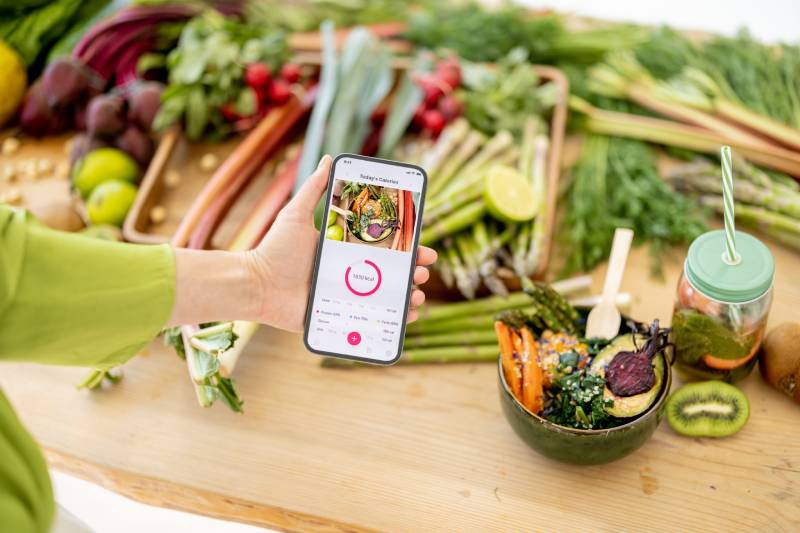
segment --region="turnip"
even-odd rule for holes
[[[109,138],[113,137],[121,133],[124,129],[126,125],[125,100],[118,94],[103,94],[95,97],[90,101],[87,111],[86,124],[88,133],[93,136]]]

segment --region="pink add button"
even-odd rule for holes
[[[358,345],[361,341],[361,336],[358,332],[354,331],[350,332],[347,336],[347,340],[349,344],[354,346]]]

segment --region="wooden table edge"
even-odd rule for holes
[[[258,503],[180,484],[155,477],[140,475],[123,470],[84,461],[73,455],[50,448],[42,448],[50,467],[93,483],[126,497],[144,504],[202,515],[213,518],[232,521],[289,532],[300,531],[352,533],[371,532],[375,530],[322,517]]]

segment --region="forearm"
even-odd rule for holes
[[[259,321],[259,299],[263,297],[258,278],[255,274],[248,254],[223,251],[193,250],[180,248],[175,250],[176,283],[175,300],[168,326],[203,323],[227,320],[236,320]]]

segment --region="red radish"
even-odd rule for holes
[[[420,84],[424,94],[424,102],[428,108],[435,107],[439,99],[444,93],[441,87],[434,82],[429,80],[423,80]]]
[[[461,69],[456,59],[446,58],[439,62],[436,66],[435,73],[436,77],[453,89],[457,88],[461,83]]]
[[[281,69],[280,75],[282,79],[291,84],[295,83],[299,80],[301,72],[299,65],[292,63],[285,63]]]
[[[416,109],[412,119],[412,124],[413,124],[419,127],[424,127],[424,115],[428,109],[423,102],[420,106]]]
[[[438,105],[438,109],[447,121],[451,121],[461,115],[463,111],[463,105],[454,95],[450,94],[440,99]]]
[[[230,122],[234,122],[240,118],[238,114],[235,109],[235,104],[231,102],[227,102],[222,106],[220,110],[223,117],[226,121]]]
[[[280,105],[288,101],[291,96],[291,89],[288,83],[284,80],[280,79],[275,79],[269,87],[268,92],[268,98],[272,104]]]
[[[422,117],[423,128],[429,131],[433,136],[437,136],[443,129],[446,123],[444,115],[439,111],[435,109],[430,109],[425,111]]]
[[[253,88],[261,88],[266,86],[270,83],[271,77],[271,73],[269,67],[263,63],[252,63],[247,65],[245,72],[245,81],[247,85]]]
[[[370,118],[372,124],[376,126],[382,125],[385,121],[387,114],[387,109],[383,106],[377,106],[373,111]]]

